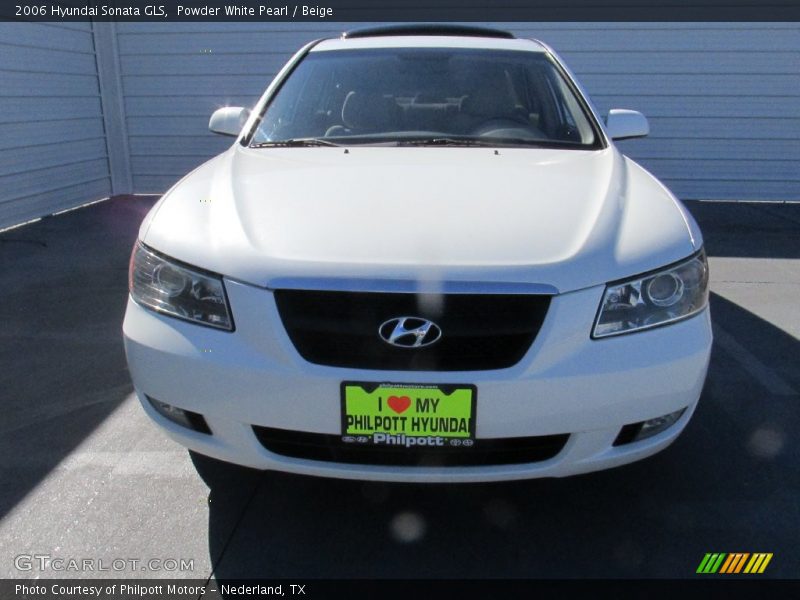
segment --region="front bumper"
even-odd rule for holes
[[[227,279],[226,286],[237,329],[231,333],[194,325],[154,313],[129,300],[123,328],[130,372],[144,410],[176,441],[197,452],[250,467],[313,475],[370,480],[462,482],[566,476],[620,465],[650,456],[668,446],[680,433],[692,415],[705,380],[712,339],[708,309],[684,321],[655,329],[601,340],[591,340],[589,335],[604,287],[600,286],[555,296],[539,334],[525,357],[511,368],[488,371],[456,372],[399,372],[336,368],[310,364],[297,354],[283,327],[271,292]],[[570,434],[567,445],[553,458],[534,463],[460,467],[419,467],[346,464],[286,457],[265,450],[254,434],[252,426],[337,435],[341,428],[339,388],[341,381],[476,384],[478,391],[476,438],[505,438]],[[686,408],[676,424],[651,438],[621,446],[612,446],[622,427]],[[155,411],[143,395],[204,415],[213,435],[198,433],[171,423]]]

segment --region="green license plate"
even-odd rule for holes
[[[474,445],[477,392],[475,385],[410,385],[386,383],[343,382],[341,386],[342,424],[342,441],[348,443],[413,447],[457,446],[470,447]]]

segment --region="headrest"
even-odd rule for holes
[[[399,107],[393,98],[372,92],[350,91],[346,97],[342,109],[342,121],[347,128],[359,131],[392,131],[397,123],[399,114]]]

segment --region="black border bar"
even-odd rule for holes
[[[676,599],[691,593],[707,600],[730,600],[764,598],[775,600],[798,597],[800,593],[800,580],[771,580],[756,576],[696,576],[683,580],[597,580],[581,579],[559,580],[423,580],[417,579],[387,580],[273,579],[216,580],[124,579],[14,579],[0,580],[0,598],[8,600],[85,600],[92,598],[107,600],[207,600],[280,597],[307,600],[342,598],[362,599],[377,598],[384,600],[399,598],[436,598],[524,600],[554,598],[569,594],[577,598],[606,599]],[[95,591],[69,593],[69,589],[101,590],[99,596]],[[17,586],[25,586],[28,592],[21,592]],[[177,591],[170,593],[170,585]]]
[[[504,0],[418,0],[413,2],[398,0],[316,0],[306,3],[291,3],[287,0],[0,0],[0,21],[145,21],[156,22],[201,21],[256,22],[260,21],[287,22],[478,22],[505,21],[544,22],[548,21],[643,22],[651,21],[668,22],[732,22],[800,21],[800,3],[796,0],[671,0]],[[252,14],[239,12],[226,14],[225,6],[252,9]]]

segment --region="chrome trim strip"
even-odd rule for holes
[[[559,293],[557,288],[548,284],[523,282],[479,281],[440,281],[409,279],[378,279],[338,278],[288,277],[278,277],[267,282],[267,289],[285,289],[352,292],[455,294],[509,294],[555,295]]]

